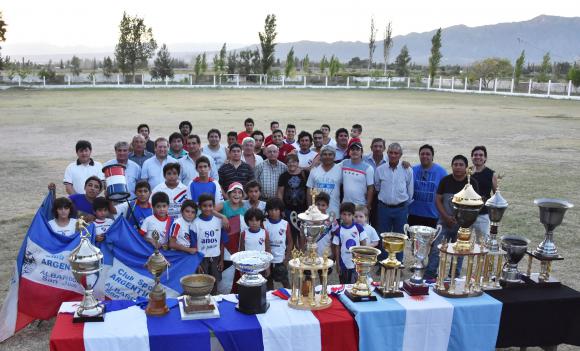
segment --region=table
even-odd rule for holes
[[[431,290],[429,295],[411,297],[407,295],[401,298],[383,298],[377,294],[377,302],[353,302],[343,294],[339,298],[354,315],[359,329],[359,350],[490,350],[495,350],[495,343],[498,332],[502,306],[501,302],[485,294],[480,297],[451,299],[439,296]]]

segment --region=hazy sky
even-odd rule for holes
[[[41,43],[63,46],[113,47],[118,37],[118,25],[124,11],[144,17],[146,24],[153,27],[154,35],[159,43],[214,43],[221,42],[251,44],[258,41],[257,32],[262,30],[265,14],[274,13],[278,19],[278,42],[303,40],[336,41],[368,41],[370,17],[374,16],[379,28],[379,39],[387,19],[393,21],[394,35],[425,31],[457,24],[472,26],[524,20],[543,14],[573,17],[580,16],[580,6],[578,0],[532,1],[528,2],[503,0],[469,1],[450,0],[430,1],[398,1],[384,0],[338,1],[297,0],[291,1],[269,0],[222,0],[158,1],[136,0],[95,0],[91,1],[75,0],[0,0],[0,10],[8,24],[7,41],[3,46],[8,49],[10,44]]]

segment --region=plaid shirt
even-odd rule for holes
[[[262,188],[261,195],[261,200],[266,200],[277,196],[278,182],[280,175],[287,171],[287,167],[282,161],[277,161],[276,165],[272,165],[269,160],[265,160],[265,161],[256,166],[254,171],[256,180],[259,182]]]

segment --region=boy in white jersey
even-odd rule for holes
[[[341,221],[340,225],[333,233],[332,243],[337,263],[337,272],[339,276],[339,280],[341,284],[353,284],[356,280],[356,274],[354,262],[352,260],[352,255],[349,250],[352,246],[366,245],[367,241],[367,237],[362,226],[355,223],[353,219],[355,211],[355,205],[349,202],[341,203],[340,210],[340,215]]]
[[[152,235],[154,231],[157,231],[159,235],[159,239],[158,243],[165,251],[168,247],[168,234],[173,221],[168,215],[169,198],[167,194],[163,192],[158,192],[152,196],[153,215],[146,217],[140,227],[139,232],[151,245],[156,246]]]
[[[262,210],[255,208],[249,208],[244,215],[244,219],[249,228],[242,231],[240,235],[240,251],[261,251],[270,252],[270,240],[268,231],[261,227],[264,216]]]
[[[182,251],[191,254],[197,254],[197,247],[191,247],[191,240],[190,227],[193,221],[195,220],[197,212],[197,204],[192,200],[185,200],[181,206],[181,216],[175,220],[171,227],[169,237],[169,247],[174,250]]]
[[[270,291],[274,289],[274,281],[279,282],[286,288],[290,287],[286,265],[291,256],[291,251],[294,245],[289,223],[281,217],[284,210],[284,202],[279,198],[275,197],[268,200],[266,204],[266,211],[268,216],[264,222],[264,226],[269,236],[270,248],[273,258],[271,265],[271,273],[268,278],[267,287]]]
[[[331,249],[332,237],[332,233],[338,226],[338,222],[333,218],[329,218],[329,219],[326,225],[326,230],[318,237],[317,242],[317,252],[318,256],[323,256],[326,251],[326,255],[330,258],[334,257],[334,253]],[[328,210],[330,201],[330,197],[327,193],[321,192],[316,195],[315,200],[315,204],[318,209],[321,213],[326,214]],[[331,271],[330,269],[329,275]]]
[[[248,199],[242,201],[244,209],[256,208],[259,209],[264,213],[265,212],[266,202],[260,200],[261,194],[261,187],[260,183],[255,180],[251,180],[244,186],[244,190],[247,195]]]
[[[222,221],[217,217],[213,215],[214,207],[214,197],[212,194],[204,193],[199,196],[198,200],[201,211],[201,214],[193,222],[190,227],[191,239],[191,246],[197,248],[198,251],[204,254],[204,258],[199,267],[199,272],[211,275],[215,277],[216,281],[212,290],[212,294],[217,293],[217,284],[221,279],[221,273],[223,269],[224,245],[228,239],[227,231],[222,228]]]
[[[76,225],[77,221],[74,217],[74,206],[69,198],[64,197],[60,197],[55,199],[53,205],[53,211],[54,219],[50,220],[48,224],[55,233],[66,236],[71,236],[75,234],[76,230]]]
[[[376,231],[368,222],[368,207],[361,205],[357,205],[355,208],[355,213],[354,217],[355,223],[359,224],[363,226],[364,230],[367,234],[369,245],[373,247],[377,247],[380,241],[380,239]]]
[[[180,209],[182,202],[186,199],[187,193],[187,186],[181,183],[179,176],[180,176],[181,166],[177,163],[167,163],[163,168],[163,173],[165,180],[165,182],[159,184],[153,189],[152,194],[160,192],[166,193],[169,199],[168,214],[172,219],[178,218],[180,214]]]
[[[95,219],[93,222],[95,226],[95,241],[98,243],[104,241],[106,232],[109,228],[113,222],[113,219],[109,218],[109,204],[107,200],[103,197],[97,197],[93,202],[93,210],[95,214]]]

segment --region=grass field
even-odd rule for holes
[[[488,166],[506,175],[501,187],[502,193],[510,204],[500,229],[500,233],[516,233],[529,238],[533,247],[543,238],[544,229],[539,222],[538,210],[531,201],[539,197],[562,197],[578,205],[567,213],[563,224],[556,229],[555,241],[565,260],[554,265],[554,275],[573,288],[580,289],[580,196],[578,176],[580,165],[577,161],[580,150],[580,103],[573,101],[408,91],[278,90],[85,90],[43,91],[9,90],[0,92],[0,167],[2,201],[0,207],[0,299],[4,298],[16,254],[33,214],[46,193],[46,184],[50,182],[61,183],[66,165],[75,159],[74,144],[79,139],[89,139],[93,144],[93,158],[104,162],[114,157],[113,144],[120,140],[130,141],[138,124],[144,122],[150,124],[152,137],[166,136],[175,131],[180,120],[190,120],[205,143],[208,128],[218,127],[222,132],[243,130],[243,118],[254,117],[258,129],[268,132],[270,120],[296,124],[298,129],[312,130],[327,122],[334,128],[349,127],[354,123],[362,123],[364,144],[368,146],[372,137],[384,137],[388,142],[400,142],[404,149],[403,158],[414,164],[418,162],[417,148],[426,142],[435,147],[435,160],[448,169],[452,157],[457,154],[468,155],[474,145],[485,144],[488,149]],[[0,349],[47,349],[52,322],[44,322],[40,327],[32,326],[2,345]],[[56,192],[63,194],[64,190],[61,184]]]

